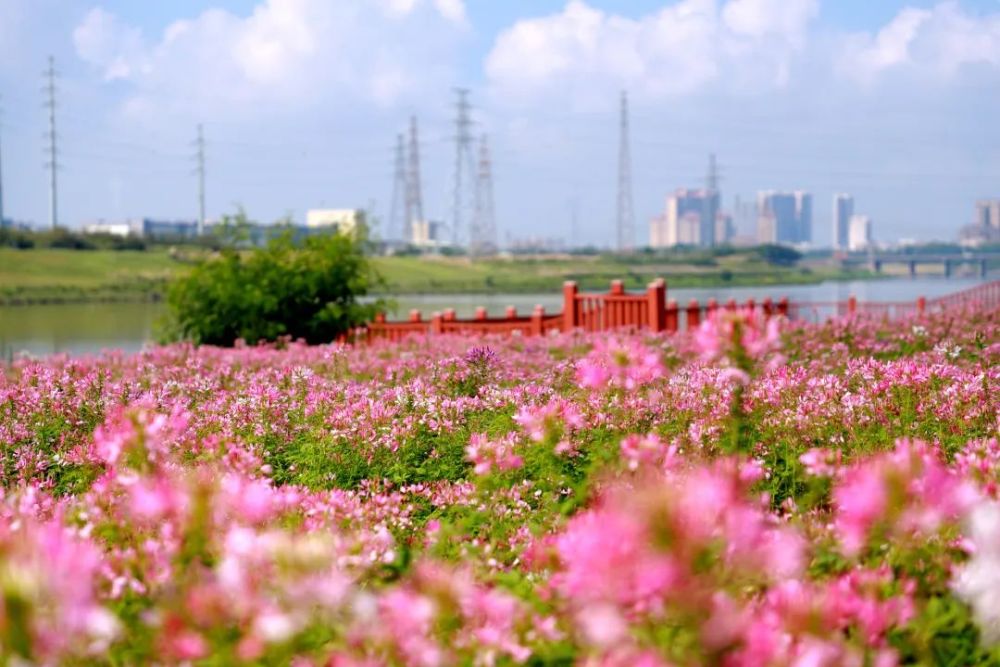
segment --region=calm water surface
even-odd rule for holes
[[[0,306],[0,359],[24,352],[34,355],[61,353],[85,355],[113,349],[134,352],[155,341],[157,319],[164,313],[162,304],[66,304],[68,305]],[[931,298],[974,286],[982,281],[975,279],[918,278],[824,283],[818,285],[687,289],[669,290],[668,297],[684,303],[693,298],[703,301],[711,297],[723,302],[731,297],[741,301],[751,297],[759,300],[768,296],[777,299],[785,296],[794,301],[831,301],[842,300],[853,294],[863,301],[910,301],[922,295]],[[402,318],[412,309],[420,309],[426,318],[433,312],[452,307],[460,316],[471,316],[477,306],[485,306],[492,315],[502,315],[506,306],[513,305],[521,312],[528,313],[537,303],[550,312],[558,312],[562,306],[561,292],[555,291],[546,294],[450,295],[409,295],[396,298],[396,318]]]

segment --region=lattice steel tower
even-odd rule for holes
[[[481,138],[476,186],[475,209],[474,221],[471,229],[470,252],[474,255],[488,255],[495,254],[498,248],[493,194],[492,165],[487,136],[483,134]]]
[[[470,243],[473,242],[469,210],[475,206],[476,179],[475,162],[473,154],[473,141],[471,133],[471,106],[468,100],[469,90],[457,87],[454,91],[456,95],[455,142],[456,147],[454,171],[452,217],[452,243],[459,246],[464,239],[464,235],[468,230]],[[463,196],[468,189],[470,197]]]
[[[620,133],[617,205],[617,247],[620,252],[627,252],[634,249],[634,216],[632,192],[631,164],[629,144],[629,126],[627,93],[623,91],[621,95],[620,112]]]
[[[405,243],[412,239],[412,228],[407,218],[406,204],[407,190],[407,182],[405,144],[405,136],[400,132],[397,136],[395,151],[394,178],[391,202],[390,214],[388,222],[390,233],[399,233],[399,240]]]
[[[58,190],[57,173],[59,169],[57,143],[56,118],[56,87],[55,82],[57,74],[55,69],[53,56],[48,57],[48,67],[44,73],[46,81],[45,90],[47,97],[44,105],[48,110],[48,126],[46,151],[47,155],[46,165],[50,172],[49,192],[50,206],[50,226],[54,229],[58,224]]]
[[[421,189],[419,140],[416,116],[412,116],[410,122],[410,129],[408,163],[408,168],[406,176],[406,187],[405,218],[410,230],[408,238],[413,239],[413,223],[424,220]]]
[[[205,140],[204,136],[203,125],[199,123],[197,126],[197,135],[195,141],[195,154],[196,170],[198,181],[198,199],[199,215],[197,223],[197,234],[199,237],[204,234],[206,222],[206,195],[205,184],[206,180],[205,147]]]

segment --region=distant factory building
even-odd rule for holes
[[[127,221],[133,230],[134,234],[147,238],[196,238],[198,234],[198,222],[194,220],[188,221],[182,220],[178,221],[158,220],[147,218],[133,219]]]
[[[854,200],[851,195],[843,193],[834,194],[833,201],[833,224],[832,245],[835,250],[847,250],[849,239],[849,225],[851,217],[854,215]]]
[[[309,209],[306,215],[306,227],[312,230],[317,230],[323,228],[333,228],[339,233],[347,234],[355,232],[361,219],[361,211],[356,209]]]
[[[418,247],[434,248],[444,245],[443,234],[443,226],[440,222],[425,220],[416,220],[412,222],[411,239],[412,244]]]
[[[873,238],[872,222],[870,216],[856,214],[851,216],[849,223],[848,246],[848,250],[855,252],[865,250],[872,246]]]
[[[101,220],[85,223],[82,227],[82,231],[86,234],[102,234],[114,236],[125,237],[139,234],[128,221],[122,222],[112,222]]]
[[[803,191],[786,192],[770,191],[758,192],[758,242],[763,243],[790,245],[809,244],[812,239],[812,195]]]

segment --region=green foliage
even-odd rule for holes
[[[370,320],[384,304],[380,301],[363,305],[358,299],[383,283],[365,256],[365,237],[336,234],[308,237],[298,244],[287,231],[260,250],[240,251],[231,246],[223,248],[217,256],[202,263],[170,286],[167,299],[169,310],[164,337],[168,340],[187,339],[199,344],[232,345],[238,338],[253,343],[289,337],[315,343],[330,342],[354,327]],[[226,227],[237,230],[245,227],[245,216],[241,213],[227,221]]]
[[[756,251],[761,259],[772,265],[779,266],[793,266],[802,258],[802,254],[794,249],[786,246],[771,244],[759,246]]]

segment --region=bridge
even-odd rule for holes
[[[957,267],[965,265],[975,266],[979,277],[986,277],[991,264],[1000,263],[1000,252],[977,252],[979,253],[920,254],[878,253],[845,257],[840,260],[843,266],[858,265],[867,265],[874,273],[881,273],[884,266],[888,264],[899,264],[907,266],[910,277],[917,276],[917,266],[921,264],[927,264],[943,266],[943,275],[950,278]]]

